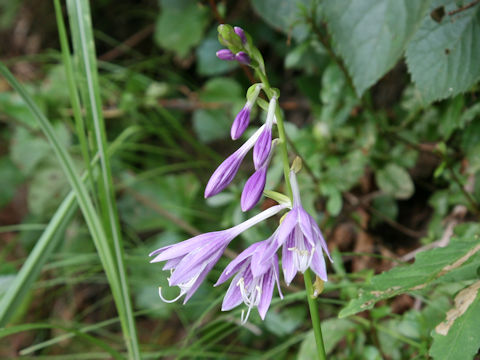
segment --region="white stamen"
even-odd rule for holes
[[[241,320],[242,324],[246,323],[250,314],[252,308],[259,305],[261,298],[262,290],[263,276],[258,278],[254,278],[248,289],[245,286],[244,277],[240,278],[236,285],[240,287],[240,291],[242,296],[242,299],[245,304],[248,307],[246,315],[243,309],[241,315]]]
[[[315,250],[315,247],[311,247],[313,248],[309,251],[303,246],[301,246],[301,248],[295,247],[288,248],[289,251],[293,251],[294,253],[293,259],[295,267],[300,271],[303,273],[307,270],[310,265],[312,261]]]
[[[179,295],[175,298],[171,300],[165,299],[162,294],[161,289],[162,291],[162,287],[159,287],[158,290],[159,296],[161,299],[163,301],[167,303],[172,303],[176,301],[182,296],[186,293],[181,290]]]

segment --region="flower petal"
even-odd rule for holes
[[[295,244],[292,234],[287,240],[283,246],[282,253],[282,265],[285,281],[288,286],[296,275],[296,269],[294,263],[293,255],[293,251],[288,249],[294,248]]]
[[[259,302],[258,307],[258,311],[260,316],[263,321],[267,312],[271,302],[275,280],[274,274],[271,268],[267,273],[263,275],[262,291]]]
[[[256,170],[253,174],[247,181],[242,192],[241,199],[241,207],[244,212],[249,210],[253,208],[257,204],[261,197],[265,187],[267,170],[266,167],[261,167],[260,169]]]

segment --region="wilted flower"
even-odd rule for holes
[[[275,117],[276,97],[272,97],[269,104],[265,126],[265,127],[262,133],[255,144],[253,153],[253,157],[255,169],[259,169],[262,165],[267,159],[269,155],[271,150],[272,134],[272,128]]]
[[[216,195],[228,186],[235,176],[245,156],[253,146],[264,129],[265,125],[261,126],[242,146],[225,160],[220,165],[211,176],[206,187],[204,196],[207,198]]]
[[[235,60],[235,54],[231,51],[227,49],[222,49],[218,51],[217,50],[216,55],[217,57],[222,60],[231,61]]]
[[[207,233],[199,235],[179,243],[161,248],[154,251],[149,256],[155,256],[151,263],[167,261],[162,270],[170,270],[172,275],[168,278],[169,286],[178,286],[180,289],[180,294],[175,298],[171,300],[166,300],[162,295],[160,286],[159,291],[159,295],[164,302],[173,302],[177,300],[186,293],[184,303],[186,303],[198,288],[213,267],[219,259],[230,242],[241,233],[256,224],[274,215],[286,207],[284,205],[277,205],[268,209],[240,224],[226,230]]]
[[[265,255],[268,259],[269,254],[276,252],[279,247],[283,245],[282,256],[282,266],[286,283],[290,284],[297,272],[304,272],[310,267],[323,281],[327,281],[326,267],[324,258],[321,249],[324,251],[332,262],[327,245],[319,228],[315,221],[303,208],[301,202],[298,185],[294,171],[290,171],[290,178],[293,196],[293,205],[292,209],[285,217],[278,229],[278,235],[272,243],[272,245],[265,251]]]
[[[277,283],[277,287],[280,295],[283,299],[279,284],[278,259],[275,253],[266,261],[266,265],[253,271],[255,265],[252,261],[255,255],[264,251],[267,246],[270,239],[253,244],[241,253],[227,266],[215,285],[216,286],[224,282],[235,273],[238,273],[233,279],[225,296],[222,305],[222,311],[227,311],[239,305],[243,302],[248,307],[247,314],[242,310],[242,323],[246,322],[250,314],[252,308],[256,306],[261,318],[264,319],[271,302],[275,282]]]

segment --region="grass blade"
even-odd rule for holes
[[[67,4],[74,47],[78,60],[80,73],[83,81],[79,82],[84,86],[83,93],[85,95],[84,104],[90,116],[92,122],[91,127],[94,132],[95,142],[100,158],[99,194],[104,216],[104,225],[112,239],[115,256],[120,289],[123,303],[123,311],[119,313],[124,333],[126,338],[130,356],[138,360],[140,356],[135,324],[130,297],[125,266],[121,232],[115,199],[115,194],[109,160],[107,153],[107,140],[101,102],[99,86],[93,35],[89,5],[89,1],[67,0]]]
[[[126,322],[126,313],[125,304],[117,269],[117,265],[102,224],[89,196],[86,188],[77,174],[73,166],[74,162],[68,153],[62,146],[57,137],[51,124],[19,82],[15,78],[2,62],[0,63],[0,72],[23,99],[28,107],[39,123],[40,127],[50,143],[70,184],[73,189],[84,218],[97,250],[110,285],[117,309],[119,313],[125,338],[128,345],[132,342],[139,343],[132,339],[128,331],[129,326]]]

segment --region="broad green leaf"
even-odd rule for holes
[[[470,286],[459,292],[455,299],[454,307],[446,313],[446,319],[438,325],[433,333],[433,343],[429,354],[436,360],[461,359],[472,359],[477,353],[480,346],[480,333],[478,330],[478,320],[480,317],[480,280]]]
[[[291,34],[298,40],[304,39],[308,33],[306,25],[297,23],[302,19],[302,10],[310,10],[311,0],[291,0],[287,1],[267,0],[252,0],[251,3],[255,12],[265,20],[270,26],[287,34]]]
[[[354,322],[346,319],[334,319],[336,318],[323,321],[321,325],[326,354],[328,355],[349,331],[355,329],[356,325]],[[298,355],[297,360],[308,360],[316,358],[316,345],[313,330],[311,330],[302,343]]]
[[[306,307],[291,307],[283,309],[281,312],[276,312],[272,311],[268,312],[265,321],[265,325],[268,330],[274,334],[280,337],[289,335],[293,333],[297,328],[301,326],[305,319],[306,315]]]
[[[480,79],[480,67],[477,62],[480,57],[480,49],[478,45],[480,41],[480,6],[474,6],[455,15],[446,15],[439,21],[434,20],[431,16],[426,16],[420,28],[407,47],[406,56],[408,67],[413,79],[423,98],[427,102],[446,98],[468,90]],[[445,14],[456,9],[458,1],[450,0],[436,0],[431,9],[443,7]]]
[[[336,48],[343,58],[354,83],[358,95],[361,96],[364,91],[374,84],[389,70],[393,67],[400,58],[406,45],[419,26],[427,10],[430,1],[404,0],[366,0],[362,1],[348,0],[328,0],[323,3],[327,25],[335,43]]]
[[[424,288],[443,276],[459,268],[466,263],[480,252],[480,244],[478,240],[478,235],[479,228],[475,225],[468,224],[460,229],[465,231],[460,235],[452,238],[448,246],[419,253],[416,257],[414,264],[403,266],[399,266],[389,271],[373,277],[370,285],[361,290],[358,298],[351,300],[349,304],[340,312],[339,317],[345,317],[366,310],[373,308],[374,304],[379,301],[390,298],[403,293],[416,291]]]
[[[157,21],[154,36],[156,43],[164,49],[175,51],[181,57],[185,57],[191,48],[199,43],[202,39],[204,30],[208,22],[208,18],[209,8],[194,0],[161,0],[160,2],[162,9]]]
[[[386,167],[376,172],[376,180],[377,184],[382,191],[387,194],[399,199],[407,199],[413,194],[414,190],[414,185],[412,180],[408,172],[403,168],[395,164],[388,164]]]

